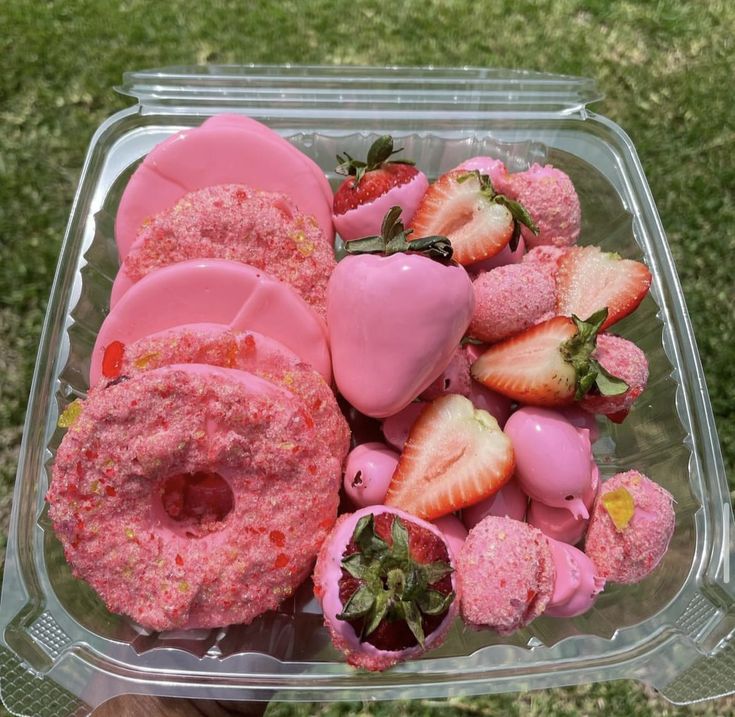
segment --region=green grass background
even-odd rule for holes
[[[451,1],[340,2],[333,0],[268,2],[228,1],[144,2],[137,0],[1,0],[0,5],[0,48],[4,70],[0,74],[0,569],[22,423],[41,324],[63,232],[87,145],[97,124],[130,102],[112,91],[126,69],[197,63],[280,62],[513,67],[594,77],[607,98],[593,108],[620,124],[631,136],[639,152],[672,247],[698,341],[729,476],[735,463],[734,228],[735,132],[733,61],[735,54],[735,4],[726,0],[609,2],[602,0],[542,2]],[[733,700],[684,709],[673,708],[636,683],[624,682],[503,697],[356,705],[269,706],[268,715],[583,715],[595,713],[648,715],[734,713]]]

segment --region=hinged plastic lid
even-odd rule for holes
[[[285,116],[346,112],[380,116],[386,112],[454,116],[458,115],[485,116],[508,112],[535,112],[569,114],[582,111],[587,105],[603,98],[592,79],[508,69],[454,68],[359,67],[268,65],[246,65],[220,65],[164,68],[125,73],[120,92],[135,97],[144,106],[174,105],[178,107],[206,105],[224,106],[233,105],[247,109],[251,115]]]

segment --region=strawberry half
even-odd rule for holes
[[[566,316],[589,316],[607,306],[608,315],[600,330],[604,330],[636,309],[648,292],[651,282],[651,274],[647,267],[638,261],[623,259],[617,254],[605,252],[595,246],[569,248],[560,261],[557,277],[557,313]]]
[[[412,161],[408,160],[389,159],[394,155],[402,151],[402,148],[394,149],[393,138],[387,135],[376,140],[369,149],[366,161],[356,160],[347,153],[336,157],[340,163],[336,168],[337,173],[348,177],[342,183],[335,194],[333,204],[333,215],[341,215],[364,204],[368,204],[395,187],[407,184],[419,174]]]
[[[508,244],[514,250],[520,235],[520,224],[527,226],[532,232],[537,233],[538,229],[528,213],[521,204],[495,192],[490,178],[476,170],[455,169],[441,176],[428,190],[421,201],[411,222],[414,240],[429,235],[447,236],[452,244],[455,260],[464,266],[495,256]]]
[[[492,345],[471,367],[472,376],[485,386],[521,403],[549,407],[568,405],[583,398],[594,385],[601,395],[609,396],[623,394],[629,388],[625,382],[611,375],[592,357],[598,332],[607,319],[606,307],[584,321],[576,317],[558,316],[536,325],[502,342]]]
[[[384,502],[425,519],[431,520],[477,502],[497,492],[511,477],[514,467],[514,456],[511,442],[500,429],[495,418],[485,411],[476,409],[470,400],[460,395],[450,394],[436,399],[422,413],[412,428],[393,476]]]

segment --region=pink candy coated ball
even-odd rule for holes
[[[520,521],[525,520],[528,503],[528,497],[522,490],[517,480],[513,478],[504,485],[498,492],[482,501],[462,510],[462,517],[465,527],[470,530],[487,516],[508,517]]]
[[[382,428],[383,434],[388,444],[397,450],[401,452],[412,427],[424,409],[429,404],[426,402],[413,402],[397,413],[384,419],[382,423]]]
[[[544,614],[554,617],[574,617],[587,612],[594,604],[600,592],[605,588],[606,580],[599,573],[593,562],[579,549],[553,539],[548,540],[555,569],[554,591]]]
[[[511,407],[512,403],[510,399],[487,388],[473,379],[471,383],[468,397],[476,408],[486,411],[492,415],[497,421],[502,430],[511,412]]]
[[[513,414],[505,424],[504,431],[512,441],[516,460],[516,475],[523,490],[532,498],[549,506],[566,509],[578,518],[587,519],[590,515],[583,499],[590,491],[592,483],[592,457],[588,431],[577,429],[558,412],[538,407],[524,407]]]
[[[373,442],[359,445],[348,454],[344,477],[344,488],[346,493],[355,506],[361,508],[369,506],[382,504],[399,460],[399,454],[394,451],[384,444],[377,442]]]
[[[430,522],[441,531],[454,556],[458,556],[461,549],[468,535],[468,531],[460,519],[453,514],[447,514]]]

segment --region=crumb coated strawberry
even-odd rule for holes
[[[532,248],[523,256],[522,263],[532,265],[537,269],[545,271],[555,283],[562,257],[567,253],[568,248],[545,245]]]
[[[608,334],[600,334],[597,340],[597,347],[592,356],[610,373],[620,378],[628,384],[628,390],[618,396],[603,396],[593,390],[581,400],[581,407],[590,412],[606,415],[616,422],[621,422],[627,415],[634,403],[644,390],[647,384],[649,372],[647,359],[643,351],[632,342],[621,337]]]
[[[473,283],[475,299],[475,307],[469,329],[469,335],[486,342],[496,342],[518,333],[528,328],[554,309],[556,302],[555,285],[547,274],[532,265],[524,264],[516,264],[499,267],[477,277]]]
[[[514,458],[511,442],[500,429],[495,418],[485,411],[475,409],[471,401],[465,397],[453,394],[438,398],[423,411],[412,428],[387,493],[385,503],[426,519],[431,520],[477,502],[499,490],[511,477],[514,466]]]
[[[601,576],[612,582],[621,583],[636,583],[643,579],[657,567],[666,552],[675,528],[675,517],[672,495],[665,489],[638,471],[633,470],[616,475],[604,482],[593,508],[585,542],[585,554],[593,561]]]
[[[374,671],[387,669],[398,662],[415,657],[440,644],[458,611],[458,602],[451,553],[440,531],[434,526],[399,510],[382,506],[373,506],[341,516],[320,549],[314,572],[315,593],[322,605],[325,621],[335,646],[344,653],[351,665]]]
[[[476,628],[490,628],[502,635],[508,635],[526,626],[544,611],[553,593],[554,585],[554,564],[548,541],[540,531],[526,524],[507,517],[488,516],[471,529],[457,560],[458,579],[460,584],[462,617],[467,624]]]
[[[550,165],[542,166],[534,164],[527,171],[509,174],[502,190],[511,198],[523,204],[540,229],[536,235],[524,227],[522,233],[528,248],[544,245],[567,246],[575,244],[579,236],[581,223],[581,209],[579,199],[572,182],[568,175]]]
[[[595,246],[570,248],[560,260],[557,276],[557,313],[566,316],[576,315],[584,318],[606,307],[609,315],[600,330],[604,330],[636,309],[648,292],[651,282],[651,273],[645,265],[634,260],[622,259],[618,254],[606,252]]]

